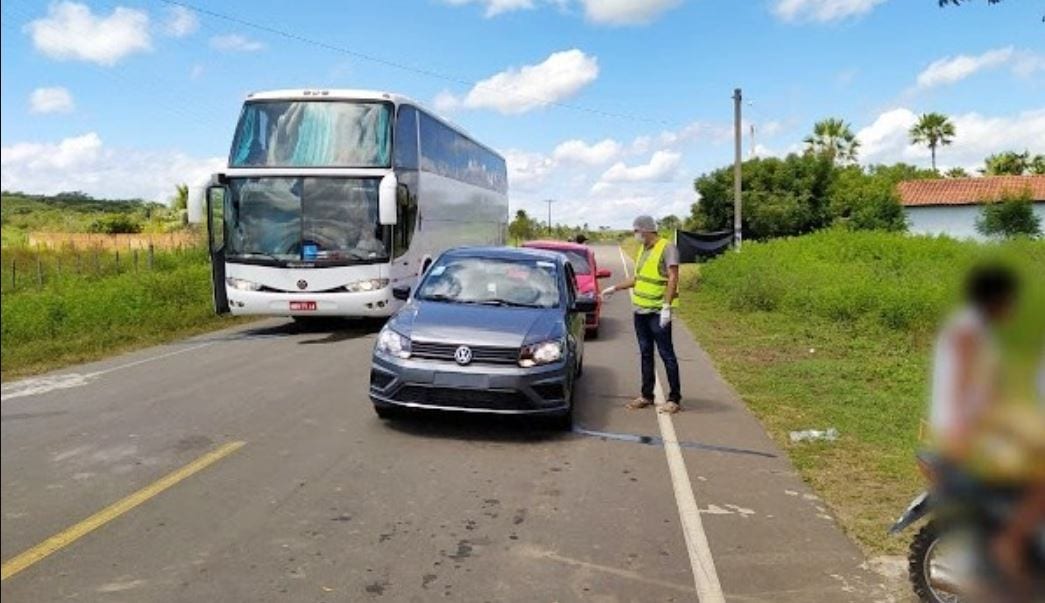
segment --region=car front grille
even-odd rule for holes
[[[399,389],[394,395],[394,399],[400,402],[427,405],[466,408],[501,410],[517,410],[524,409],[530,406],[528,398],[522,392],[510,390],[493,390],[461,389],[407,385]]]
[[[520,349],[513,347],[480,346],[467,346],[472,352],[472,363],[489,364],[514,364],[518,362]],[[455,352],[462,345],[435,342],[411,341],[411,356],[418,358],[447,361],[451,362],[455,360]]]
[[[371,386],[380,389],[384,389],[394,380],[394,376],[385,372],[371,369],[370,380]]]
[[[564,389],[562,385],[557,383],[553,384],[544,384],[534,385],[533,388],[534,392],[544,400],[560,400],[564,399]]]

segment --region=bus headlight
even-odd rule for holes
[[[379,334],[376,345],[377,351],[395,357],[405,359],[409,358],[411,354],[411,347],[410,340],[393,330],[386,327]]]
[[[521,349],[519,364],[520,366],[525,368],[552,363],[558,361],[562,358],[563,346],[561,340],[549,340],[525,346]]]
[[[352,293],[375,291],[387,287],[389,283],[389,279],[370,279],[350,283],[344,286],[345,290]]]
[[[225,279],[228,286],[241,291],[258,291],[262,289],[262,285],[261,284],[246,280],[233,277],[228,277]]]

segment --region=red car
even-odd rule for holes
[[[593,298],[596,302],[596,309],[586,315],[586,332],[589,337],[594,338],[598,336],[599,322],[601,311],[601,298],[599,291],[598,279],[610,278],[612,274],[610,270],[598,269],[594,252],[586,245],[571,242],[549,241],[532,241],[524,243],[523,247],[555,251],[565,255],[573,267],[576,277],[577,290],[580,295]]]

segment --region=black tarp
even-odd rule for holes
[[[719,255],[732,245],[733,235],[732,231],[706,232],[690,232],[678,230],[676,234],[676,243],[680,256],[680,263],[693,263],[703,259],[707,259]]]

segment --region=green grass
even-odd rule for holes
[[[854,233],[830,231],[797,238],[745,244],[742,254],[730,253],[705,265],[684,267],[682,316],[728,381],[733,384],[776,441],[787,451],[800,473],[827,501],[845,528],[869,553],[900,553],[904,543],[884,536],[891,521],[923,484],[913,464],[919,421],[925,415],[930,349],[934,330],[955,304],[966,268],[985,258],[1004,260],[1020,271],[1028,288],[1019,314],[1003,335],[1007,359],[1009,391],[1014,398],[1028,398],[1045,328],[1045,242],[1020,241],[996,246],[881,233]],[[836,427],[842,435],[836,443],[790,444],[789,430]]]
[[[80,275],[72,271],[67,262],[65,272],[53,272],[55,254],[44,254],[48,271],[42,285],[37,285],[35,266],[27,282],[12,291],[6,281],[0,309],[0,378],[6,380],[89,360],[229,325],[231,320],[215,316],[212,308],[208,256],[202,249],[158,254],[152,271],[145,270],[143,264],[136,273],[125,259],[120,272],[115,271],[112,254],[102,255],[100,272],[94,272],[86,267]],[[5,264],[16,251],[4,249]]]

